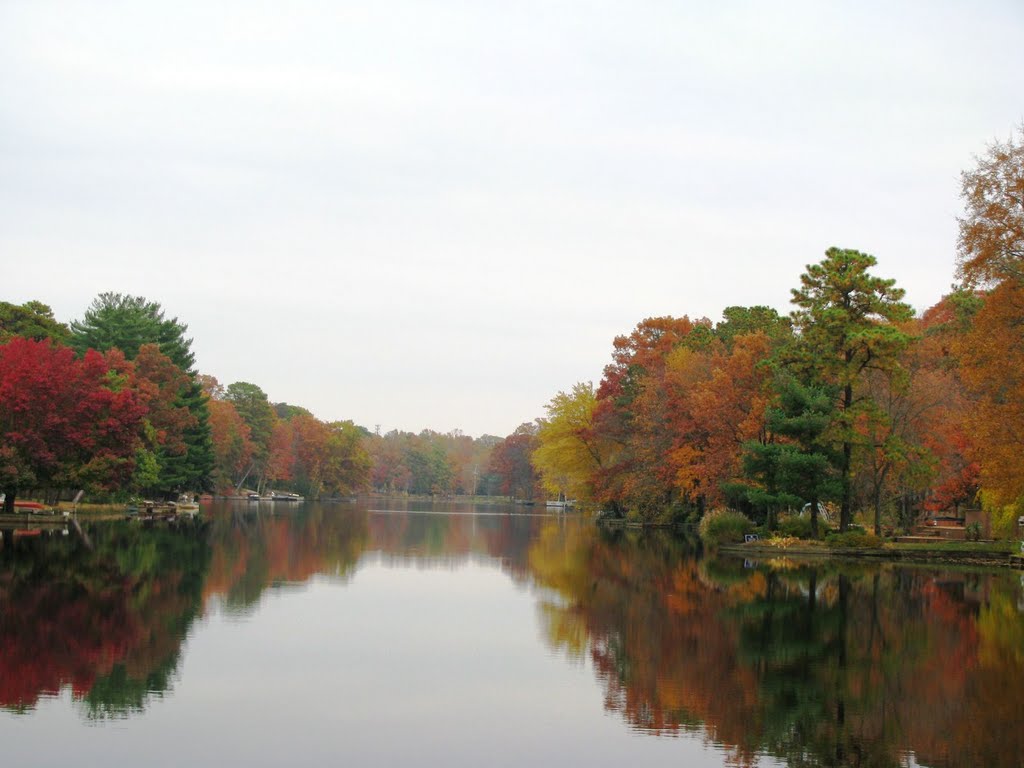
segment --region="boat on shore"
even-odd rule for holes
[[[571,500],[549,500],[544,503],[547,508],[558,509],[568,509],[572,508],[575,502]]]
[[[286,502],[295,503],[304,501],[304,497],[295,493],[275,491],[268,491],[262,495],[254,492],[246,495],[245,500],[258,503],[265,502]]]
[[[276,502],[300,502],[304,500],[304,498],[298,494],[294,493],[286,492],[270,491],[268,494],[270,500]]]
[[[176,509],[179,511],[197,511],[201,508],[197,497],[189,494],[182,494],[174,504]]]
[[[194,517],[200,510],[200,504],[190,496],[184,495],[177,501],[166,501],[138,500],[130,502],[125,506],[125,516],[130,519],[162,519],[178,517]]]
[[[15,498],[13,502],[13,515],[20,515],[34,514],[51,515],[58,514],[58,510],[52,507],[39,502],[27,500],[20,500]],[[6,493],[0,493],[0,512],[3,512],[6,499]]]

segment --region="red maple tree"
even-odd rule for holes
[[[146,407],[135,391],[125,385],[102,354],[91,350],[78,360],[70,348],[55,346],[50,342],[16,338],[0,347],[0,489],[6,494],[5,511],[11,511],[19,490],[55,486],[106,487],[130,475]]]

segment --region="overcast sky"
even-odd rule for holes
[[[918,311],[936,302],[953,282],[960,175],[994,138],[1005,139],[1024,117],[1024,1],[834,2],[468,0],[76,2],[0,0],[0,301],[43,300],[64,321],[80,318],[97,293],[108,291],[145,295],[190,326],[199,369],[221,380],[256,382],[272,400],[304,405],[324,420],[351,419],[370,428],[507,434],[578,380],[598,380],[614,339],[650,315],[720,318],[725,306],[767,304],[785,312],[801,271],[834,244],[875,254],[880,276],[896,278]]]

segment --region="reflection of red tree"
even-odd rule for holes
[[[40,696],[55,695],[67,687],[76,699],[95,693],[96,683],[113,674],[120,681],[89,702],[100,715],[141,705],[146,682],[163,680],[158,673],[168,671],[179,653],[182,636],[198,607],[196,592],[187,585],[197,583],[202,558],[191,560],[202,545],[192,531],[148,531],[124,523],[92,528],[93,550],[69,539],[44,537],[18,543],[3,552],[4,562],[0,574],[0,645],[0,707],[33,708]],[[119,700],[124,685],[135,686],[138,693]],[[135,547],[145,554],[133,558]],[[179,563],[174,556],[186,558]]]
[[[52,583],[12,589],[10,583],[0,585],[0,647],[4,648],[0,661],[0,706],[14,708],[33,707],[41,695],[55,695],[68,684],[76,696],[82,696],[90,690],[96,678],[106,674],[134,648],[140,644],[144,634],[137,617],[130,607],[132,596],[130,586],[126,581],[115,579],[98,589],[82,583]]]
[[[976,676],[979,638],[976,623],[978,606],[957,593],[965,587],[962,581],[941,583],[929,578],[918,590],[922,610],[918,621],[927,627],[928,646],[925,653],[917,653],[917,663],[907,666],[904,671],[904,690],[908,693],[899,704],[900,718],[906,729],[906,739],[927,764],[948,764],[951,742],[950,737],[970,710],[965,699],[965,692]]]

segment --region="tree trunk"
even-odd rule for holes
[[[842,493],[842,499],[840,519],[840,532],[845,532],[850,524],[852,515],[852,485],[850,481],[850,475],[852,463],[852,444],[847,437],[843,443],[843,457],[841,469]],[[843,403],[843,415],[847,415],[852,405],[853,395],[852,383],[847,383],[844,388]],[[849,428],[848,423],[844,428]]]
[[[818,499],[814,497],[811,501],[810,516],[811,537],[816,540],[818,537],[818,532],[819,528],[818,523]]]
[[[881,536],[881,521],[882,495],[887,475],[889,470],[889,466],[885,466],[876,479],[873,490],[874,514],[874,532],[876,536]]]
[[[17,492],[17,488],[7,488],[5,491],[5,497],[3,509],[4,514],[14,514],[14,504]]]

